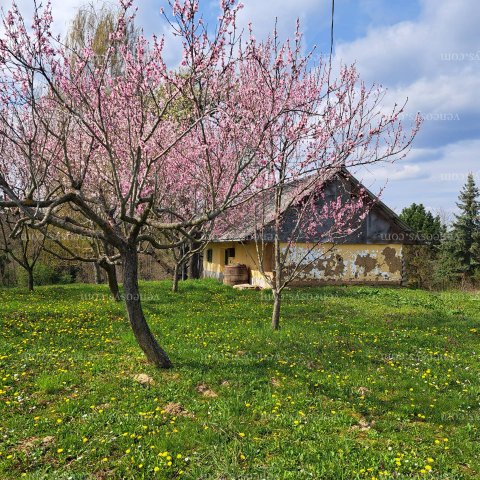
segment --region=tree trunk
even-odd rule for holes
[[[141,304],[141,298],[138,283],[138,255],[135,246],[124,249],[126,250],[122,252],[123,268],[123,283],[125,302],[131,327],[138,343],[144,352],[149,362],[160,368],[171,368],[172,364],[165,351],[160,347],[152,333],[146,321]]]
[[[177,264],[175,264],[173,276],[172,288],[172,292],[176,293],[177,291],[178,293],[178,271],[179,265]]]
[[[191,255],[188,262],[187,273],[187,275],[188,279],[192,279],[196,278],[195,275],[195,255]]]
[[[6,284],[5,283],[5,277],[7,261],[7,256],[2,253],[0,253],[0,280],[2,285]]]
[[[34,290],[34,283],[33,268],[28,268],[27,271],[28,285],[28,289],[30,292]]]
[[[281,226],[280,215],[280,205],[281,197],[276,197],[276,205],[277,203],[276,213],[274,240],[274,258],[275,266],[272,291],[274,300],[274,303],[272,315],[272,329],[276,330],[280,330],[280,321],[281,299],[283,275],[282,268],[281,248],[280,237]]]
[[[98,263],[97,264],[95,261],[94,266],[95,284],[102,284],[103,282],[102,274],[101,273],[101,269]]]
[[[271,325],[274,330],[279,330],[280,328],[280,321],[281,299],[281,293],[274,290],[272,292],[274,301],[272,317],[272,321]]]
[[[119,287],[117,278],[116,269],[115,265],[105,262],[100,265],[106,273],[109,288],[112,296],[115,301],[120,301],[121,299]]]

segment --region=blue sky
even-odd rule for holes
[[[365,184],[375,191],[386,185],[382,199],[396,211],[414,202],[423,203],[432,210],[448,217],[455,209],[455,201],[468,173],[473,172],[480,185],[480,3],[476,0],[336,0],[335,25],[335,58],[337,62],[356,63],[362,78],[368,83],[376,82],[389,90],[385,102],[402,102],[408,97],[408,110],[405,114],[406,122],[419,110],[426,120],[407,158],[393,165],[376,166],[361,174]],[[329,50],[331,0],[243,0],[244,7],[240,20],[243,26],[252,21],[256,37],[265,36],[272,29],[276,16],[281,34],[285,36],[292,32],[297,17],[301,18],[307,49],[315,44],[323,53]],[[139,21],[147,33],[168,34],[168,27],[161,22],[160,7],[166,5],[165,0],[136,0],[139,7]],[[52,0],[57,29],[64,32],[78,5],[88,2],[81,0]],[[213,20],[218,13],[216,0],[200,0],[201,9],[207,19]],[[179,49],[175,42],[167,42],[169,59],[172,63],[178,57]],[[19,6],[27,12],[31,8],[32,0],[18,0]],[[0,0],[0,5],[5,6],[10,1]]]

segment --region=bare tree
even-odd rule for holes
[[[2,251],[26,272],[27,278],[27,286],[29,291],[34,291],[34,271],[38,261],[44,251],[45,243],[45,235],[40,231],[31,229],[25,225],[18,227],[18,221],[20,217],[18,210],[10,210],[0,212],[0,220],[1,238],[0,247]]]

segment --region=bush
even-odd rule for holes
[[[44,263],[38,262],[34,269],[34,285],[41,285],[64,284],[69,284],[75,281],[77,267],[70,266],[66,267],[62,266],[52,266]],[[27,272],[23,269],[19,269],[17,278],[19,286],[27,286],[28,282],[28,277]]]

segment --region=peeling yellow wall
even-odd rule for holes
[[[402,244],[348,244],[332,246],[327,244],[319,246],[309,253],[310,246],[303,244],[297,244],[290,256],[293,265],[296,259],[302,259],[307,253],[306,263],[310,264],[300,274],[294,283],[298,284],[335,283],[379,283],[400,284],[402,280]],[[208,245],[206,249],[212,249],[213,257],[211,263],[207,261],[207,254],[204,255],[204,276],[223,279],[225,248],[235,248],[235,258],[230,258],[228,263],[239,263],[247,265],[251,272],[251,284],[266,288],[267,284],[259,271],[256,248],[254,242],[243,244],[232,242],[228,243],[213,243]],[[264,268],[272,277],[271,245],[264,258]]]
[[[400,284],[402,280],[402,244],[345,244],[336,246],[328,245],[320,246],[312,252],[308,253],[309,247],[305,245],[297,245],[290,258],[294,263],[296,258],[300,259],[307,255],[304,264],[310,264],[298,277],[297,283],[313,283],[317,282],[342,283],[393,283]]]

